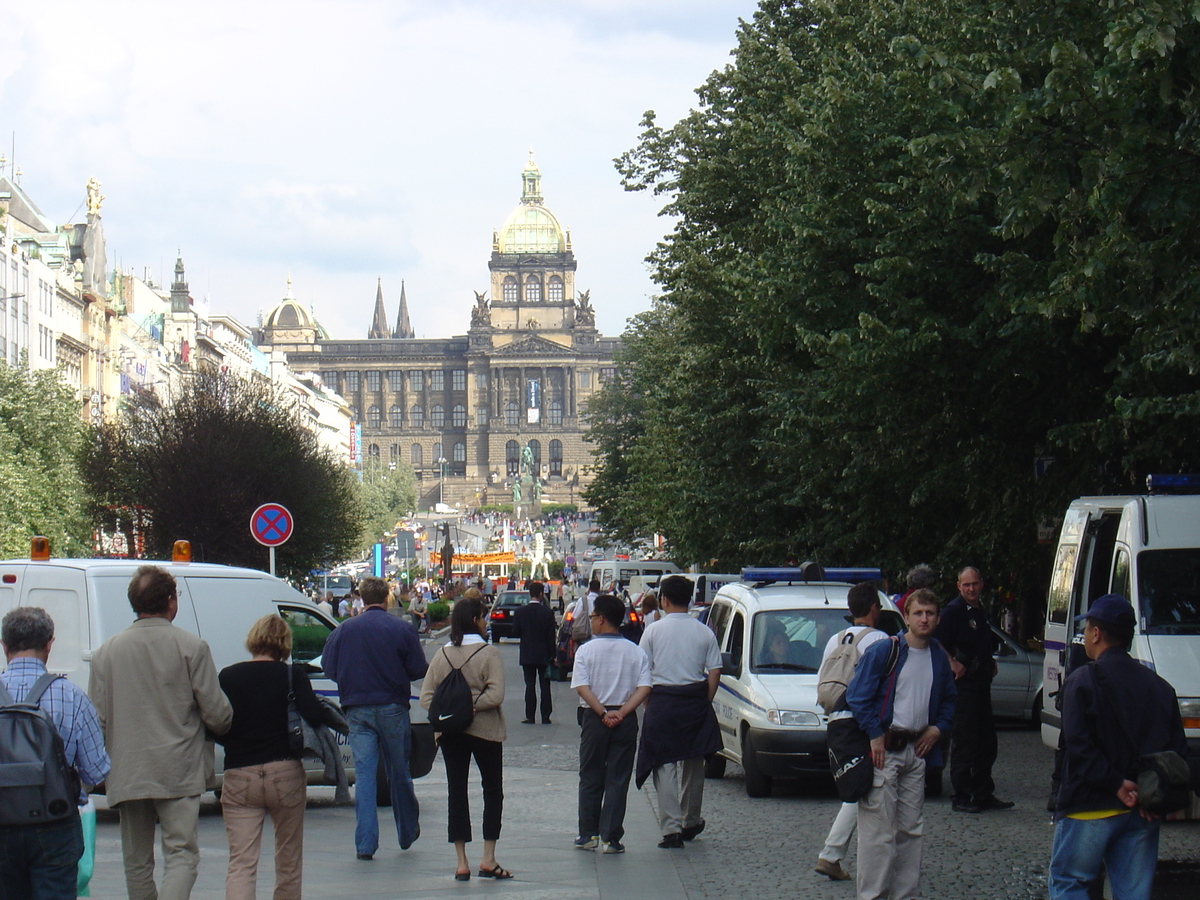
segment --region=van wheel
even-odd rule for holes
[[[718,753],[707,759],[705,765],[705,777],[709,779],[722,779],[725,773],[727,761],[725,757]]]
[[[378,807],[391,807],[390,783],[381,752],[377,766],[376,781],[376,803]]]
[[[742,764],[745,774],[745,788],[748,796],[754,798],[766,797],[771,794],[772,779],[762,772],[757,761],[757,756],[748,733],[745,733],[742,740]]]

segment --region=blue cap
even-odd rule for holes
[[[1075,618],[1076,622],[1091,619],[1110,624],[1131,627],[1136,626],[1136,616],[1132,606],[1127,599],[1118,594],[1106,594],[1093,601],[1087,612]]]

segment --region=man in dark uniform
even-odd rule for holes
[[[997,669],[993,654],[996,648],[988,616],[979,602],[984,585],[979,571],[972,566],[960,570],[957,586],[960,594],[943,608],[935,636],[948,653],[957,688],[950,766],[954,795],[952,807],[955,811],[972,813],[1013,808],[1013,802],[998,800],[994,794],[992,770],[997,754],[997,740],[991,705],[991,683]]]
[[[547,666],[555,656],[557,648],[557,626],[554,614],[544,603],[544,585],[537,581],[529,581],[530,602],[516,611],[514,618],[514,633],[520,640],[519,662],[523,670],[525,683],[525,717],[522,724],[533,724],[537,705],[537,691],[540,683],[541,697],[541,719],[543,724],[551,724],[552,706],[551,687]]]

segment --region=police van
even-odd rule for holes
[[[589,574],[588,581],[596,580],[600,583],[602,591],[612,589],[613,593],[620,594],[628,588],[631,580],[636,576],[658,579],[663,576],[680,572],[679,567],[668,561],[610,560],[593,561]]]
[[[800,568],[744,569],[737,583],[725,585],[714,597],[707,617],[723,656],[720,684],[713,703],[722,737],[723,749],[706,764],[707,777],[722,778],[728,759],[740,764],[745,772],[745,790],[750,797],[769,796],[774,778],[830,773],[825,737],[828,718],[817,701],[818,674],[826,642],[851,624],[847,598],[851,585],[866,581],[882,586],[882,573],[877,569],[823,569],[813,563]],[[883,614],[878,627],[891,634],[900,633],[904,622],[890,598],[878,591]]]
[[[1072,666],[1087,662],[1080,651],[1071,652],[1071,645],[1079,640],[1083,625],[1074,621],[1099,596],[1115,592],[1129,599],[1137,615],[1131,655],[1169,682],[1175,688],[1191,752],[1200,752],[1200,475],[1151,475],[1147,480],[1147,494],[1085,497],[1072,501],[1064,517],[1053,566],[1047,602],[1045,629],[1044,688],[1048,697],[1059,692]],[[1048,746],[1057,748],[1062,717],[1055,703],[1046,702],[1042,710],[1042,740]]]

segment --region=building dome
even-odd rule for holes
[[[265,327],[275,329],[316,328],[316,323],[310,312],[303,307],[298,301],[292,298],[286,298],[269,313],[266,320]]]
[[[493,249],[500,253],[552,254],[565,252],[570,249],[569,240],[553,213],[544,207],[540,184],[540,173],[530,151],[530,157],[522,172],[522,195],[520,204],[514,209],[496,236]]]
[[[262,333],[267,343],[287,343],[292,342],[311,343],[317,340],[325,340],[329,338],[327,331],[315,318],[310,310],[306,308],[292,296],[291,281],[289,277],[287,294],[265,317],[262,326]]]

